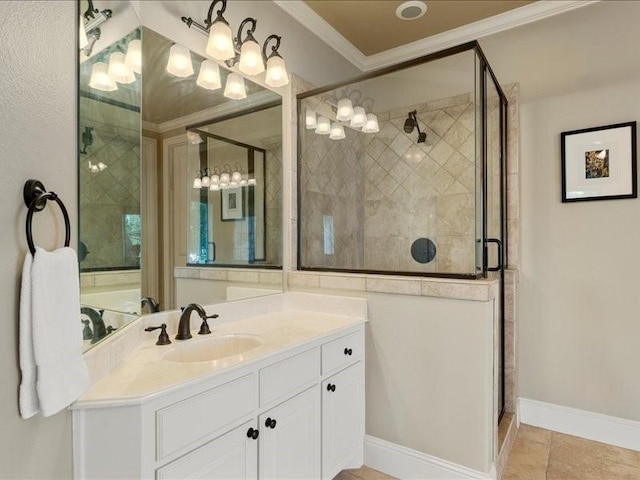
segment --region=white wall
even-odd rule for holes
[[[71,478],[71,417],[66,411],[46,419],[39,416],[23,421],[18,414],[18,387],[20,379],[18,363],[18,308],[20,272],[27,247],[24,230],[26,211],[22,198],[22,187],[28,178],[39,178],[48,189],[58,193],[68,209],[72,220],[72,237],[75,243],[77,218],[76,213],[76,82],[75,29],[75,3],[70,1],[14,2],[2,1],[0,5],[0,63],[4,67],[0,79],[0,97],[2,104],[0,136],[2,171],[0,178],[0,246],[0,301],[3,324],[0,344],[0,478]],[[35,241],[46,249],[61,246],[64,236],[62,217],[54,204],[34,219]]]
[[[521,111],[522,268],[518,309],[520,360],[520,396],[575,408],[640,421],[640,382],[637,375],[640,362],[640,283],[640,200],[634,199],[561,204],[560,132],[629,121],[640,121],[640,78],[618,84],[611,81],[608,86],[590,90],[576,90],[570,94],[522,104]]]

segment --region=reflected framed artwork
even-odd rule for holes
[[[628,122],[560,133],[561,134],[562,182],[562,203],[569,202],[637,198],[636,122]]]
[[[221,190],[221,221],[231,221],[240,220],[245,217],[245,204],[242,187],[238,187],[234,188],[228,188]]]

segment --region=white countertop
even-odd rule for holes
[[[197,334],[198,328],[192,330],[193,339],[180,341],[171,336],[172,344],[165,346],[156,346],[157,335],[145,341],[108,375],[93,385],[88,392],[72,405],[73,409],[132,404],[138,404],[151,398],[191,384],[235,367],[243,366],[271,355],[324,337],[343,329],[366,322],[366,317],[323,313],[312,311],[289,309],[254,316],[223,324],[209,323],[213,334],[202,337]],[[164,360],[163,355],[178,343],[205,341],[213,335],[245,334],[261,336],[263,342],[260,346],[245,353],[217,360],[187,363]]]

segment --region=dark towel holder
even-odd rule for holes
[[[63,214],[65,223],[65,242],[64,246],[68,247],[70,243],[71,229],[68,213],[63,203],[54,191],[47,192],[43,184],[39,180],[31,179],[25,183],[23,190],[23,197],[28,210],[26,221],[26,233],[27,241],[31,255],[35,254],[35,247],[32,234],[32,219],[34,212],[42,211],[45,207],[48,200],[53,200],[58,204]]]

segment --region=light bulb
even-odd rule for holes
[[[330,121],[327,117],[323,116],[319,116],[317,122],[317,126],[315,132],[316,133],[322,135],[326,135],[330,134],[331,126]]]
[[[345,134],[344,129],[342,125],[336,122],[334,122],[331,126],[329,139],[338,140],[343,139],[345,138]]]
[[[244,78],[239,74],[234,72],[229,74],[227,78],[224,92],[224,96],[228,98],[235,99],[242,99],[246,98],[246,93],[245,89]]]
[[[115,81],[122,84],[129,84],[135,82],[135,74],[127,67],[125,62],[126,60],[125,54],[121,52],[115,52],[110,55],[109,60],[108,73],[111,78]]]
[[[240,57],[239,70],[244,73],[251,76],[262,73],[265,69],[261,54],[260,47],[256,41],[249,39],[242,44]]]
[[[191,76],[194,72],[189,49],[181,45],[175,44],[170,48],[170,54],[166,69],[171,74],[182,78]]]
[[[362,129],[363,133],[376,133],[380,130],[379,129],[377,118],[375,114],[371,113],[367,115],[367,119],[366,123]]]
[[[317,122],[316,113],[315,111],[311,109],[307,109],[305,115],[305,123],[306,129],[315,129],[317,126]]]
[[[221,88],[221,84],[220,73],[218,64],[211,60],[207,59],[202,62],[199,73],[198,78],[196,83],[201,87],[210,90],[215,90]]]
[[[367,118],[366,113],[363,107],[354,107],[354,113],[351,119],[350,126],[353,128],[363,128],[366,123]]]
[[[347,121],[351,119],[354,115],[354,111],[351,100],[347,98],[343,98],[338,101],[337,112],[336,116],[337,120],[343,121]]]
[[[89,85],[92,88],[103,91],[113,91],[117,90],[117,86],[115,82],[108,73],[108,65],[102,62],[98,62],[93,65],[92,69],[92,73]]]
[[[280,87],[288,84],[289,80],[284,60],[278,55],[272,55],[267,61],[267,69],[265,81],[270,87]]]
[[[198,189],[202,187],[202,181],[200,177],[195,177],[193,183],[193,187],[194,189]]]
[[[128,46],[127,51],[125,63],[130,70],[136,73],[141,74],[142,66],[141,40],[137,39],[131,41]]]
[[[233,45],[232,34],[230,27],[223,21],[218,20],[214,22],[210,29],[209,37],[206,49],[206,53],[217,60],[229,60],[235,56]]]
[[[85,25],[82,16],[80,16],[79,27],[79,47],[80,49],[84,49],[88,45],[88,41],[86,33]]]

